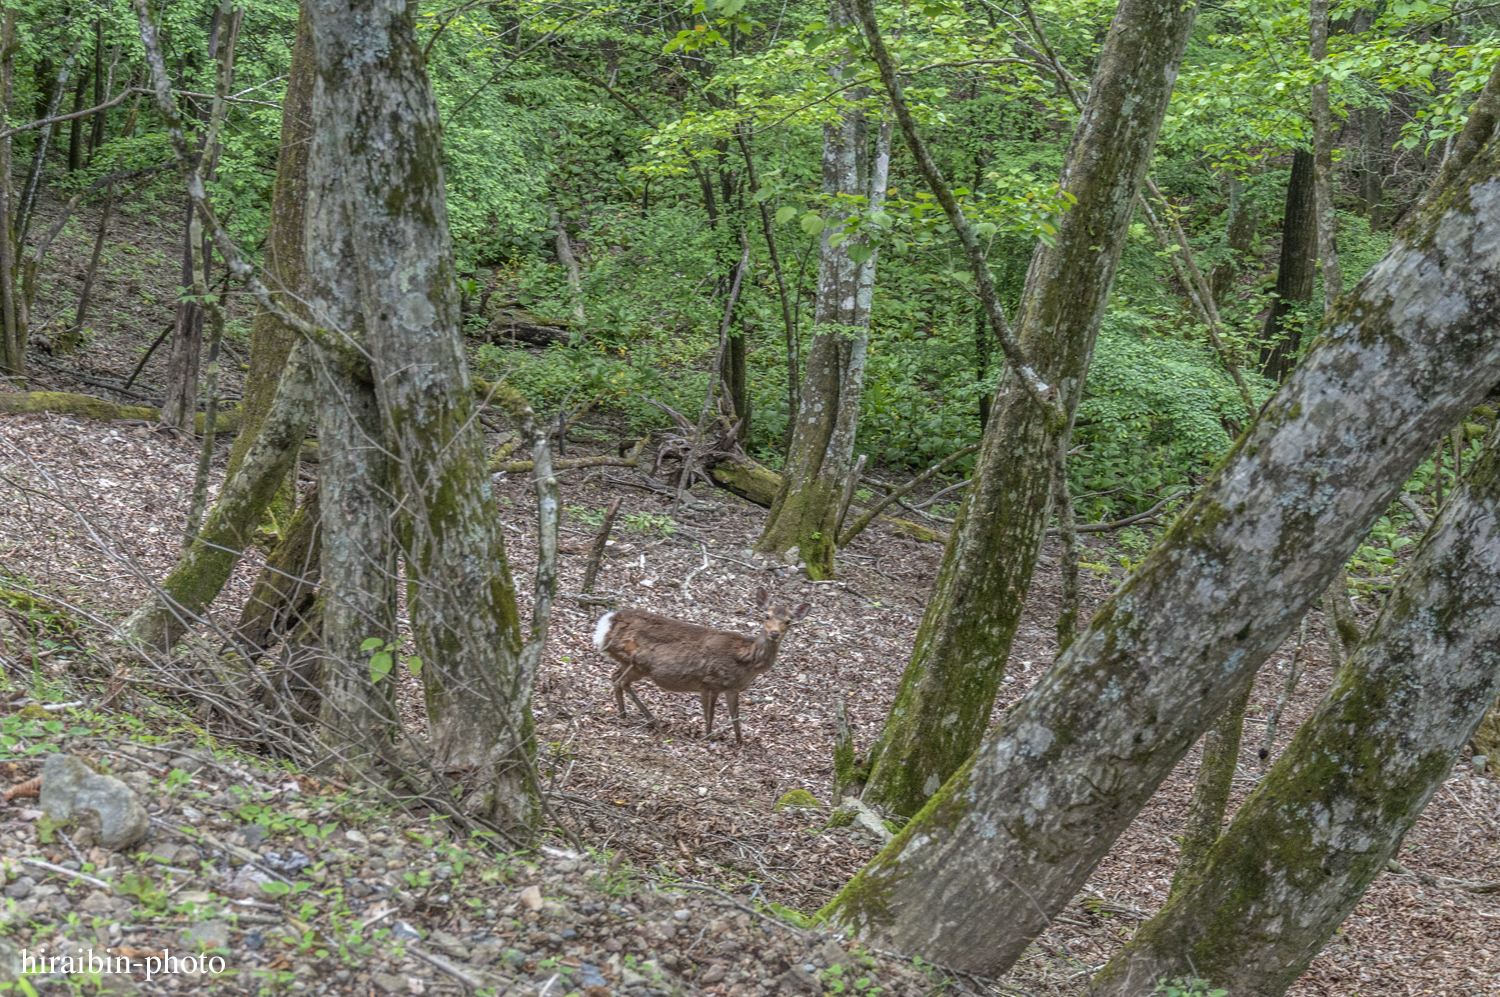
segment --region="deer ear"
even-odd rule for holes
[[[769,603],[769,596],[766,590],[762,587],[757,590],[756,597],[758,607],[762,610],[766,609]]]
[[[809,603],[804,603],[796,608],[791,617],[793,622],[802,620],[806,617],[812,608]]]

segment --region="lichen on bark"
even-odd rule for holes
[[[1477,403],[1500,375],[1500,149],[1492,138],[1444,194],[1419,210],[1385,256],[1333,309],[1308,354],[1185,512],[1079,637],[1000,724],[942,794],[964,805],[955,823],[922,813],[861,877],[861,892],[837,898],[829,913],[866,937],[893,948],[992,976],[1004,972],[1049,919],[1075,895],[1108,848],[1208,724],[1306,613],[1436,440]],[[868,895],[883,899],[878,910],[866,907]]]
[[[1500,461],[1493,443],[1446,505],[1398,582],[1375,625],[1281,759],[1247,800],[1201,866],[1101,973],[1090,992],[1097,997],[1144,997],[1160,979],[1191,974],[1236,994],[1279,995],[1297,979],[1382,869],[1448,773],[1452,763],[1500,689]]]

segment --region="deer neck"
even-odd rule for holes
[[[754,640],[751,650],[750,664],[753,669],[759,672],[769,670],[773,665],[779,649],[780,636],[771,634],[764,631]]]

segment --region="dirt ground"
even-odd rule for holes
[[[812,612],[785,640],[778,664],[742,698],[745,745],[737,747],[722,715],[712,738],[705,738],[697,698],[637,687],[664,727],[648,729],[632,708],[623,720],[615,714],[606,663],[590,642],[599,609],[559,599],[536,705],[541,756],[559,818],[596,847],[624,850],[636,866],[670,877],[710,880],[728,891],[805,911],[818,909],[877,850],[872,838],[820,832],[828,811],[773,809],[785,792],[804,788],[825,804],[831,789],[831,713],[843,697],[859,744],[872,741],[895,691],[941,550],[875,529],[858,539],[844,557],[838,583],[814,583],[749,553],[765,512],[723,492],[697,488],[676,523],[665,516],[671,500],[633,470],[607,468],[564,473],[561,592],[577,591],[592,521],[615,494],[625,498],[598,588],[618,601],[713,626],[751,632],[755,590],[764,586],[778,603],[812,603]],[[178,552],[194,458],[194,441],[136,426],[109,426],[55,415],[0,419],[0,561],[8,573],[107,623],[136,604]],[[1500,960],[1500,895],[1441,888],[1442,879],[1493,881],[1500,869],[1500,788],[1461,762],[1402,847],[1401,862],[1411,874],[1385,873],[1291,993],[1335,997],[1433,994],[1451,997],[1493,997]],[[1197,763],[1196,751],[1187,756],[1099,867],[1084,893],[1106,903],[1071,907],[1003,982],[1038,997],[1079,993],[1086,979],[1165,898]],[[1040,567],[995,713],[1015,703],[1052,659],[1059,583],[1055,566]],[[1233,803],[1254,786],[1265,722],[1279,695],[1293,649],[1286,648],[1265,665],[1256,683]],[[1323,620],[1312,614],[1303,651],[1308,669],[1279,727],[1273,759],[1327,688],[1332,672]],[[523,592],[534,560],[533,498],[524,479],[496,481],[512,569]],[[247,560],[214,608],[219,624],[231,623],[256,568]],[[1116,578],[1085,572],[1086,610],[1105,598]],[[583,433],[601,453],[615,441],[607,426]],[[1087,562],[1110,561],[1110,540],[1094,537]],[[1359,601],[1366,624],[1376,608]]]
[[[773,809],[785,792],[803,788],[826,805],[830,791],[832,712],[842,698],[861,747],[873,740],[896,690],[942,549],[871,528],[843,554],[839,582],[814,583],[748,552],[764,523],[765,510],[700,486],[673,522],[670,497],[635,469],[603,468],[561,474],[564,515],[560,591],[576,592],[597,513],[617,494],[625,500],[598,587],[618,603],[750,633],[755,591],[764,586],[778,603],[812,603],[812,613],[785,639],[778,664],[741,699],[745,744],[737,747],[723,715],[712,738],[704,738],[697,697],[666,694],[644,683],[637,689],[665,727],[648,729],[635,712],[617,717],[608,681],[610,666],[590,642],[600,609],[560,598],[536,701],[540,754],[558,818],[595,847],[623,850],[636,866],[669,878],[710,880],[728,893],[812,912],[877,851],[868,835],[822,832],[828,810]],[[134,607],[180,552],[197,442],[140,425],[103,425],[63,415],[0,418],[0,563],[9,584],[30,585],[105,626]],[[1443,887],[1446,880],[1500,880],[1500,786],[1460,761],[1400,850],[1403,873],[1385,872],[1290,993],[1298,997],[1495,997],[1500,984],[1500,896]],[[1047,996],[1081,994],[1088,978],[1165,899],[1198,760],[1196,748],[1179,765],[1095,872],[1084,892],[995,991]],[[150,402],[166,358],[161,349],[143,371],[137,400],[104,391],[121,382],[171,315],[169,254],[147,236],[178,208],[163,200],[124,216],[108,252],[91,342],[74,357],[39,356],[33,385]],[[1053,658],[1059,589],[1056,544],[1048,544],[996,705],[996,718],[1019,699]],[[1257,782],[1265,723],[1280,693],[1294,650],[1288,645],[1264,665],[1255,685],[1231,806],[1237,805]],[[1273,761],[1329,686],[1333,670],[1324,620],[1314,611],[1306,626],[1305,672],[1269,750]],[[97,216],[85,211],[59,241],[45,279],[39,313],[70,314]],[[534,562],[534,499],[523,479],[501,477],[496,484],[512,570],[524,594]],[[239,567],[207,621],[224,626],[235,619],[257,568],[258,552]],[[612,452],[618,437],[602,416],[573,436],[574,453]],[[1097,606],[1122,575],[1084,572],[1085,612]],[[1086,537],[1089,563],[1115,563],[1118,537]],[[235,397],[239,345],[229,344],[227,393]],[[1357,602],[1366,627],[1377,610],[1373,595]],[[407,711],[420,724],[419,697],[408,687]],[[71,663],[55,655],[44,667],[65,674]],[[221,475],[229,440],[220,441],[215,470]]]

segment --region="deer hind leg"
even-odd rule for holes
[[[717,696],[716,692],[706,691],[699,694],[706,723],[705,738],[711,737]]]
[[[726,690],[726,700],[735,735],[737,745],[742,744],[741,728],[739,718],[739,692]]]

